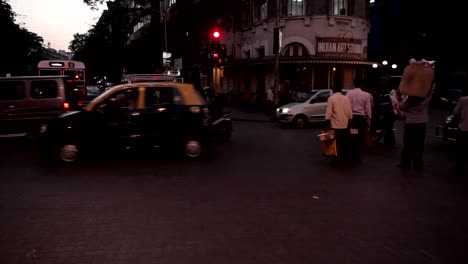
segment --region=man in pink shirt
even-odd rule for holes
[[[357,77],[354,81],[354,86],[355,88],[348,92],[347,95],[351,103],[353,116],[351,123],[351,144],[350,149],[351,161],[357,164],[361,163],[361,147],[363,143],[365,134],[370,125],[371,118],[372,112],[372,103],[371,96],[369,96],[369,93],[365,92],[361,89],[363,86],[363,80]]]

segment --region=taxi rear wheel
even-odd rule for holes
[[[58,157],[61,162],[68,163],[72,163],[77,162],[80,158],[80,149],[77,144],[69,143],[65,143],[67,144],[63,144],[59,145],[58,150]]]
[[[199,158],[203,153],[203,145],[201,141],[197,139],[189,139],[188,141],[187,139],[184,145],[184,154],[187,158],[194,159]]]

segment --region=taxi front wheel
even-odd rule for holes
[[[75,144],[61,144],[60,146],[59,144],[58,152],[60,161],[67,163],[71,163],[76,162],[79,160],[80,156],[80,151],[79,147]]]
[[[185,156],[189,158],[193,159],[197,158],[201,156],[203,152],[203,146],[200,140],[194,139],[190,139],[185,142],[184,151]]]

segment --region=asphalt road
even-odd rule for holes
[[[0,150],[0,263],[172,263],[334,263],[468,263],[468,183],[448,174],[451,148],[435,137],[431,128],[427,139],[425,171],[421,174],[400,172],[396,167],[400,150],[375,149],[364,155],[364,164],[358,167],[343,169],[331,168],[314,137],[318,130],[313,128],[301,130],[280,127],[271,123],[237,122],[232,142],[217,146],[212,155],[198,161],[159,157],[126,157],[93,161],[71,167],[55,167],[43,162],[34,144],[25,140],[1,140]]]

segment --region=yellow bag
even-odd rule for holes
[[[325,140],[321,141],[323,153],[323,155],[328,156],[337,156],[336,139],[334,136],[334,131],[332,130],[328,130],[330,131],[320,131],[323,133],[328,133],[333,134],[333,135],[332,139],[328,140]]]

